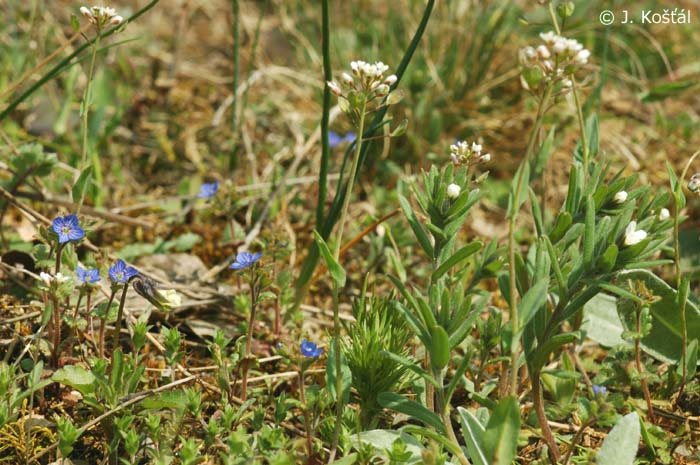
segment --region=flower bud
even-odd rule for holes
[[[460,194],[461,192],[461,188],[459,185],[452,183],[447,188],[447,194],[448,198],[455,200]]]
[[[341,76],[342,80],[346,85],[351,86],[354,84],[354,81],[352,77],[348,74],[344,72],[343,72]]]
[[[670,213],[668,209],[666,208],[662,208],[658,216],[659,221],[663,221],[669,218],[670,217]]]
[[[389,85],[393,85],[397,80],[397,76],[395,75],[389,75],[384,81],[385,84]]]
[[[688,183],[688,190],[689,190],[694,193],[700,193],[700,174],[694,174],[691,178]]]
[[[614,203],[618,204],[622,204],[626,201],[628,197],[628,193],[625,191],[619,191],[614,195],[613,199]]]
[[[338,96],[342,95],[342,92],[340,88],[336,83],[332,81],[328,81],[327,84],[331,91],[333,93]]]
[[[114,25],[118,25],[122,23],[123,21],[123,17],[118,15],[117,16],[113,16],[110,21],[111,24]]]

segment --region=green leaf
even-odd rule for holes
[[[326,263],[328,269],[338,288],[344,287],[346,282],[346,275],[345,271],[340,264],[336,261],[323,237],[315,230],[313,232],[315,241]]]
[[[384,392],[379,394],[378,401],[382,407],[391,409],[404,414],[434,428],[439,432],[445,434],[444,426],[439,416],[425,407],[417,401],[408,399],[396,393],[390,392]]]
[[[510,465],[515,456],[516,452],[520,427],[520,414],[518,401],[515,397],[509,396],[500,401],[493,412],[483,435],[483,448],[488,461],[492,465]]]
[[[413,231],[416,238],[420,244],[427,256],[432,259],[434,254],[433,248],[430,240],[409,203],[407,199],[401,195],[398,196],[401,208]]]
[[[515,212],[519,210],[526,197],[526,191],[529,185],[530,173],[530,163],[521,163],[518,168],[511,184],[509,195],[509,199],[507,211],[507,215],[509,218],[513,216]],[[518,186],[518,179],[522,176],[522,182],[520,186]]]
[[[694,86],[698,82],[695,80],[689,80],[685,81],[677,81],[660,84],[640,94],[640,100],[645,103],[660,101],[672,96],[677,95]]]
[[[616,298],[603,293],[599,293],[593,298],[585,304],[583,312],[583,323],[581,329],[586,332],[586,336],[602,345],[606,347],[613,347],[630,344],[621,337],[624,329],[617,312]]]
[[[396,362],[407,369],[412,371],[420,376],[427,381],[434,385],[435,387],[440,388],[440,386],[431,375],[417,364],[412,362],[411,360],[407,358],[391,352],[385,351],[381,351],[380,355],[387,357]]]
[[[677,364],[680,360],[682,343],[681,311],[676,290],[672,288],[664,281],[648,270],[631,270],[619,272],[618,283],[625,283],[629,281],[641,281],[659,300],[649,305],[652,324],[649,334],[640,340],[643,350],[657,359],[665,362]],[[689,298],[686,302],[686,318],[688,342],[700,339],[700,310]],[[624,315],[634,313],[636,304],[631,300],[625,299],[618,299],[618,313],[621,317],[622,322],[626,325]],[[635,328],[626,326],[626,330],[634,331]]]
[[[485,428],[471,412],[459,406],[458,411],[462,425],[463,431],[462,431],[470,458],[474,465],[490,465],[482,448],[483,439],[485,432]]]
[[[326,385],[329,392],[334,399],[336,398],[336,372],[337,374],[335,353],[336,347],[334,340],[330,345],[327,359],[326,372]],[[352,374],[345,355],[341,349],[340,360],[341,364],[340,371],[342,379],[342,394],[343,402],[347,403],[349,400],[352,382]]]
[[[420,462],[423,446],[412,435],[402,432],[391,430],[374,429],[376,430],[363,431],[357,436],[351,439],[354,441],[358,439],[361,443],[371,445],[378,453],[384,453],[387,451],[391,451],[394,443],[399,440],[405,444],[406,452],[410,453],[412,458],[407,461],[411,464]]]
[[[431,365],[435,368],[440,370],[446,367],[450,359],[450,353],[449,338],[445,329],[442,326],[436,325],[431,328],[431,341],[429,349],[430,355]]]
[[[600,450],[597,455],[597,465],[633,465],[637,454],[639,441],[641,436],[639,418],[635,411],[621,418],[618,422],[606,437]]]
[[[357,461],[358,456],[357,453],[352,453],[338,460],[336,460],[330,465],[354,465]],[[364,434],[366,432],[364,432],[360,434]]]
[[[591,270],[593,263],[593,255],[595,243],[595,208],[594,201],[592,196],[588,196],[586,199],[585,220],[585,225],[583,245],[583,255],[584,265],[586,270]]]
[[[69,365],[59,369],[53,374],[52,379],[54,381],[72,387],[84,395],[94,392],[96,379],[91,372],[80,366],[74,365]]]
[[[436,281],[452,268],[457,266],[479,250],[480,250],[484,243],[476,241],[466,245],[460,249],[453,255],[442,263],[433,273],[431,277],[432,281]]]
[[[546,300],[549,282],[548,278],[539,281],[528,290],[523,297],[518,307],[518,309],[520,316],[519,327],[515,330],[516,335],[521,333],[523,329],[534,316],[538,310],[542,308]]]
[[[89,165],[82,171],[72,189],[72,196],[73,202],[78,203],[82,203],[88,188],[89,184],[92,179],[93,171],[93,166]]]

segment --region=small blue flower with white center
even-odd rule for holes
[[[78,265],[76,269],[76,273],[78,280],[81,284],[93,284],[100,281],[99,271],[97,268],[87,269],[83,268],[82,266]]]
[[[311,342],[304,338],[300,345],[300,350],[303,356],[309,358],[317,358],[323,354],[323,349],[318,348],[316,343]]]
[[[231,269],[237,270],[241,270],[252,266],[262,257],[262,253],[256,253],[254,254],[246,251],[238,253],[235,261],[230,266]]]
[[[215,181],[211,183],[203,183],[200,188],[200,190],[198,194],[198,198],[200,198],[208,200],[215,196],[218,191],[219,187],[219,181]]]
[[[115,283],[128,283],[130,279],[138,275],[138,270],[133,267],[127,265],[123,260],[119,259],[113,266],[109,268],[109,276],[111,280]]]
[[[65,216],[55,218],[52,223],[52,229],[58,236],[59,244],[64,244],[71,241],[77,241],[81,239],[85,236],[85,232],[81,227],[77,215],[73,214],[70,214]]]
[[[607,395],[607,388],[604,386],[597,385],[593,385],[592,388],[594,396],[599,397],[597,396],[604,397]]]

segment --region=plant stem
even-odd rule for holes
[[[331,449],[329,456],[329,464],[334,460],[337,448],[340,432],[343,408],[342,387],[340,340],[341,325],[339,315],[339,291],[338,284],[333,279],[333,313],[334,321],[333,332],[336,378],[336,421]],[[350,174],[347,183],[346,192],[340,213],[337,232],[334,245],[334,260],[339,260],[345,222],[357,173],[362,145],[362,138],[364,130],[366,111],[366,103],[360,107],[359,112],[358,136],[355,142],[355,151],[353,156]]]
[[[81,167],[81,173],[85,168],[87,159],[88,131],[88,121],[89,109],[91,101],[91,91],[97,52],[99,45],[101,35],[99,29],[94,42],[92,45],[92,52],[83,102],[82,127]],[[78,209],[81,208],[79,204]]]
[[[680,257],[679,225],[680,211],[676,192],[673,192],[674,206],[674,227],[673,231],[674,237],[674,259],[676,283],[676,288],[679,294],[682,280],[682,271]],[[684,392],[685,386],[687,382],[687,332],[686,309],[686,302],[684,298],[684,301],[680,302],[682,339],[682,355],[681,359],[682,367],[682,375],[681,384],[677,398],[680,400]],[[700,154],[700,149],[690,157],[683,170],[679,182],[680,195],[682,195],[684,180],[690,166],[696,157]]]
[[[509,393],[517,397],[518,377],[517,363],[519,354],[519,340],[515,336],[518,330],[519,324],[519,318],[517,304],[517,287],[515,263],[515,230],[518,214],[520,209],[519,204],[520,200],[518,198],[524,182],[525,172],[526,165],[530,162],[530,157],[534,148],[546,108],[552,92],[551,87],[547,87],[539,103],[536,117],[532,131],[530,135],[526,151],[525,156],[521,162],[519,169],[514,192],[512,210],[509,223],[508,245],[509,255],[510,310],[511,310],[510,316],[513,338],[511,342],[511,361],[510,384]]]
[[[540,382],[540,375],[539,371],[532,373],[532,386],[533,402],[544,439],[548,446],[551,459],[555,464],[560,461],[561,455],[552,432],[548,423],[544,408],[544,404]]]
[[[324,85],[322,117],[321,120],[321,140],[322,148],[319,172],[318,197],[316,216],[316,220],[317,228],[321,228],[323,222],[325,209],[325,204],[327,196],[328,168],[330,157],[329,130],[329,115],[331,106],[331,92],[328,86]],[[328,0],[322,0],[322,41],[321,45],[322,49],[324,82],[332,81],[332,68],[330,58],[330,17]]]
[[[437,389],[437,399],[439,414],[445,427],[448,438],[456,447],[459,452],[456,456],[462,465],[470,465],[469,461],[464,454],[454,432],[452,425],[450,414],[450,406],[447,399],[445,397],[444,388]],[[434,369],[433,375],[439,382],[440,386],[443,386],[444,380],[441,373],[436,373]]]
[[[253,332],[257,307],[257,279],[254,270],[251,270],[250,287],[251,306],[249,322],[247,332],[247,336],[243,360],[242,387],[241,398],[243,401],[247,400],[247,388],[248,372],[252,350]]]
[[[636,326],[635,349],[635,362],[638,374],[640,377],[640,381],[647,406],[648,412],[648,418],[650,422],[654,423],[654,417],[653,408],[647,382],[643,374],[645,371],[641,361],[641,352],[640,348],[641,332],[641,306],[636,306]]]
[[[105,337],[105,331],[106,321],[109,315],[110,308],[116,294],[116,290],[114,288],[110,295],[107,305],[105,309],[105,315],[101,318],[99,332],[99,356],[101,359],[104,355]]]
[[[240,40],[239,25],[240,19],[239,8],[239,4],[238,0],[231,0],[233,12],[233,60],[234,62],[232,92],[233,97],[232,106],[232,146],[229,158],[229,173],[233,172],[237,165],[238,128],[237,120],[238,102],[238,97],[237,92],[239,80],[240,68]]]
[[[117,318],[115,322],[115,326],[113,334],[113,345],[112,349],[113,351],[117,349],[119,344],[119,339],[121,326],[121,322],[123,317],[123,311],[125,303],[129,282],[123,284],[124,285],[120,302],[118,310]],[[109,308],[106,309],[109,311]]]
[[[299,372],[299,384],[300,400],[302,405],[305,427],[307,451],[307,463],[311,463],[314,455],[312,439],[312,434],[308,408],[306,404],[305,390],[304,375],[303,360]]]

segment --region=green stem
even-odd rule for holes
[[[113,345],[112,350],[114,351],[118,348],[121,325],[127,292],[129,282],[123,284],[124,285],[121,298],[118,310],[117,318],[115,322],[115,326],[113,334]],[[109,306],[106,311],[109,312]]]
[[[334,459],[337,448],[339,438],[343,408],[342,387],[340,340],[340,335],[341,327],[339,315],[339,290],[338,285],[334,279],[333,290],[333,315],[334,323],[333,332],[336,378],[336,421],[329,463]],[[344,198],[340,214],[337,232],[334,245],[334,257],[337,262],[339,259],[345,223],[359,164],[359,160],[362,146],[362,137],[364,130],[366,111],[366,103],[359,108],[360,114],[358,128],[358,136],[355,143],[355,150],[346,189],[346,194]]]
[[[519,353],[519,342],[515,335],[517,333],[519,325],[519,317],[517,305],[517,288],[515,262],[515,251],[516,247],[515,238],[515,229],[520,208],[518,198],[524,182],[526,165],[530,162],[530,157],[533,151],[546,109],[552,91],[551,87],[547,87],[539,103],[536,117],[532,131],[530,135],[525,155],[519,167],[513,199],[513,210],[510,215],[508,241],[509,257],[510,308],[511,312],[510,316],[513,338],[511,345],[511,368],[510,387],[509,391],[511,395],[517,396],[518,374],[517,364]]]
[[[323,221],[327,195],[328,169],[330,157],[329,130],[329,116],[331,105],[331,92],[328,86],[324,85],[322,117],[321,122],[321,138],[322,148],[320,164],[318,192],[318,198],[316,216],[317,228],[321,228]],[[322,45],[323,66],[324,82],[332,81],[332,70],[330,58],[330,17],[328,0],[322,0]]]
[[[470,465],[470,463],[462,451],[461,447],[457,439],[451,422],[449,401],[445,397],[444,388],[437,389],[437,398],[439,414],[445,428],[449,440],[455,445],[456,451],[460,451],[456,455],[461,464],[462,465]],[[434,376],[439,382],[440,386],[443,386],[444,382],[442,374],[434,372]]]
[[[232,146],[229,161],[229,173],[233,172],[237,165],[237,146],[238,132],[237,115],[238,99],[237,92],[239,80],[240,64],[240,45],[239,20],[240,16],[239,11],[239,4],[238,0],[232,0],[233,18],[233,58],[234,62],[232,92],[233,97],[232,106]]]
[[[532,373],[532,386],[533,404],[535,408],[537,418],[541,428],[544,439],[548,446],[550,455],[554,464],[559,463],[561,455],[552,432],[549,426],[544,407],[544,401],[542,395],[540,380],[540,374],[539,370]]]
[[[680,208],[678,202],[677,193],[673,191],[674,207],[674,227],[673,231],[674,237],[674,259],[676,283],[676,288],[679,294],[682,280],[682,271],[680,257],[680,242],[679,238]],[[686,303],[685,299],[680,303],[681,317],[682,343],[682,352],[681,363],[682,377],[681,384],[677,398],[680,399],[684,392],[685,386],[687,382],[687,332],[686,309]],[[679,186],[681,196],[686,176],[690,166],[697,156],[700,155],[700,150],[697,150],[690,158],[686,164],[681,174],[679,181]]]
[[[101,37],[99,29],[94,42],[92,45],[92,52],[91,59],[87,76],[87,82],[83,102],[82,127],[81,167],[81,173],[85,168],[87,159],[88,145],[88,118],[91,101],[91,90],[96,60],[96,56]]]

